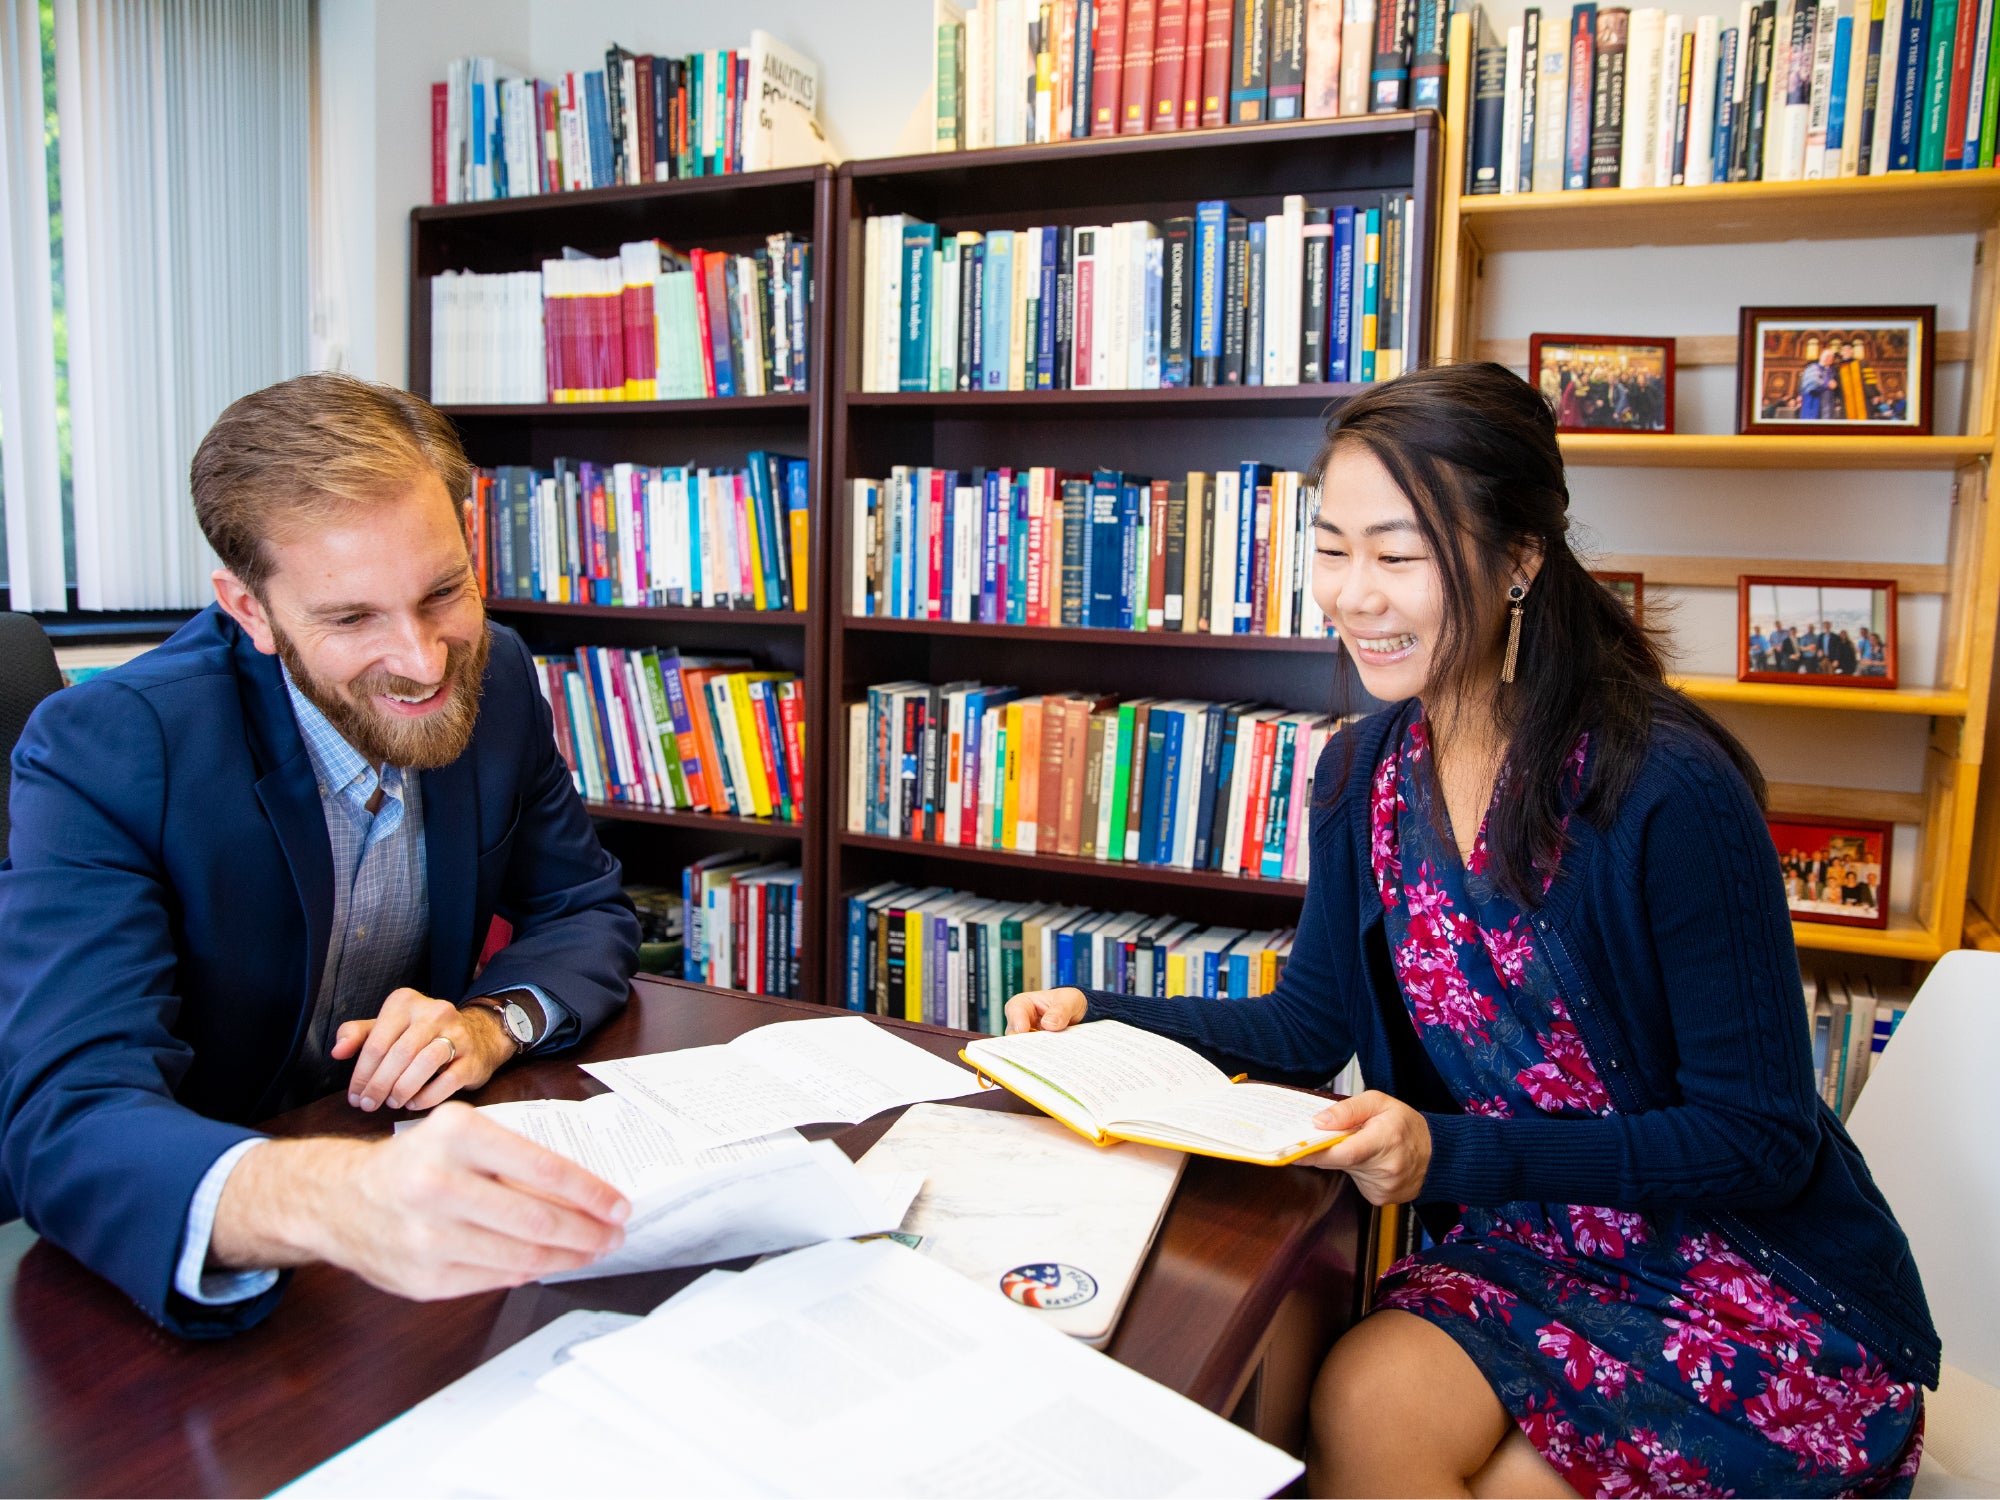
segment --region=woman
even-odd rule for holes
[[[1845,1133],[1816,1098],[1788,912],[1753,761],[1713,718],[1668,688],[1650,640],[1569,549],[1566,486],[1550,410],[1531,387],[1495,364],[1422,370],[1364,393],[1340,410],[1321,458],[1314,593],[1369,694],[1393,705],[1337,736],[1318,768],[1309,886],[1292,958],[1272,994],[1224,1003],[1051,990],[1015,997],[1006,1010],[1015,1031],[1110,1017],[1169,1034],[1262,1074],[1322,1083],[1355,1054],[1372,1088],[1318,1117],[1348,1135],[1312,1160],[1347,1171],[1371,1203],[1416,1202],[1438,1244],[1398,1263],[1379,1285],[1376,1311],[1337,1343],[1314,1390],[1310,1482],[1316,1494],[1906,1493],[1920,1447],[1920,1384],[1935,1383],[1939,1350],[1908,1248]]]

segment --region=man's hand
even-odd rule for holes
[[[267,1142],[245,1155],[227,1179],[212,1230],[210,1263],[231,1268],[282,1267],[324,1259],[397,1296],[429,1301],[522,1284],[551,1273],[581,1268],[622,1245],[630,1204],[615,1189],[575,1164],[453,1102],[424,1121],[380,1143],[319,1139]]]
[[[1320,1129],[1349,1131],[1343,1139],[1302,1159],[1303,1164],[1346,1171],[1369,1203],[1379,1205],[1415,1201],[1422,1188],[1432,1154],[1431,1135],[1424,1115],[1384,1092],[1372,1090],[1333,1103],[1313,1118]]]
[[[1005,1003],[1006,1031],[1009,1035],[1033,1031],[1060,1031],[1083,1020],[1087,1006],[1087,998],[1082,990],[1074,987],[1023,993]]]
[[[359,1053],[347,1093],[350,1105],[371,1112],[386,1102],[393,1108],[429,1109],[462,1090],[476,1089],[516,1054],[516,1045],[497,1015],[486,1007],[461,1008],[408,987],[390,993],[376,1019],[349,1022],[339,1027],[330,1055],[339,1061]]]

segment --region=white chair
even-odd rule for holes
[[[2000,1255],[2000,994],[2000,954],[1962,950],[1944,955],[1924,983],[1886,1050],[1877,1059],[1847,1126],[1909,1239],[1944,1350],[1940,1390],[1927,1396],[1925,1452],[1914,1490],[1917,1496],[2000,1496]]]

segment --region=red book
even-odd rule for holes
[[[1183,105],[1183,79],[1185,67],[1189,0],[1157,0],[1151,94],[1152,98],[1149,132],[1166,132],[1179,130]]]
[[[1149,594],[1146,604],[1147,629],[1158,630],[1164,628],[1166,570],[1168,480],[1154,480],[1151,485],[1150,501],[1148,582]]]
[[[1273,752],[1276,741],[1276,726],[1270,720],[1258,721],[1254,730],[1247,813],[1241,848],[1241,868],[1244,873],[1255,875],[1261,868],[1264,827],[1268,811]]]
[[[1978,18],[1981,6],[1969,0],[1961,0],[1956,19],[1953,60],[1947,107],[1943,162],[1947,170],[1961,166],[1967,125],[1968,103]]]
[[[778,694],[778,705],[785,763],[793,790],[791,821],[802,822],[804,815],[802,795],[804,783],[800,683],[789,682],[781,685]]]
[[[1092,40],[1091,111],[1090,136],[1108,136],[1117,134],[1121,115],[1120,103],[1123,72],[1126,0],[1098,0],[1095,10],[1095,28]]]
[[[1202,57],[1199,124],[1203,127],[1220,126],[1226,123],[1229,85],[1229,73],[1234,5],[1228,0],[1207,0]]]
[[[1121,86],[1122,101],[1119,133],[1146,133],[1150,123],[1157,11],[1157,0],[1126,0],[1123,72]]]
[[[929,491],[925,498],[928,514],[928,576],[924,597],[925,619],[936,620],[942,618],[942,582],[945,565],[944,542],[945,483],[948,471],[934,467],[930,470]]]
[[[432,109],[432,203],[445,204],[447,200],[449,88],[447,83],[439,82],[432,85],[431,97]]]
[[[724,107],[724,125],[722,141],[723,169],[725,173],[735,173],[741,171],[740,148],[740,99],[736,82],[738,71],[738,53],[731,51],[724,54],[726,61],[723,77]]]
[[[708,303],[708,280],[704,263],[708,253],[697,248],[690,252],[690,261],[697,301],[697,345],[700,351],[705,395],[713,398],[717,392],[713,356],[706,333],[710,325],[710,311]]]
[[[1201,97],[1207,6],[1204,0],[1186,0],[1185,20],[1183,30],[1184,53],[1181,73],[1179,129],[1184,130],[1197,129],[1201,123]]]
[[[1030,627],[1048,624],[1046,604],[1049,514],[1048,491],[1049,469],[1030,468],[1027,481],[1029,489],[1028,530],[1025,550],[1026,568],[1025,623]]]
[[[635,382],[645,382],[650,387],[656,380],[657,341],[655,327],[654,291],[651,284],[628,284],[622,287],[624,378],[626,399],[652,399],[655,393],[650,389],[635,389]]]
[[[637,98],[635,103],[639,154],[639,182],[646,183],[654,182],[654,127],[655,119],[653,73],[656,59],[651,55],[642,55],[636,59],[634,67]]]

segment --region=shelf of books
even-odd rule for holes
[[[1965,941],[1971,895],[2000,906],[2000,789],[1983,778],[2000,602],[2000,535],[1987,506],[2000,360],[2000,173],[1994,169],[1995,116],[1955,115],[1957,136],[1925,123],[1924,98],[1950,99],[1966,34],[1929,38],[1919,8],[1891,0],[1887,26],[1771,1],[1742,10],[1749,29],[1667,11],[1576,8],[1566,37],[1560,16],[1528,11],[1522,34],[1479,39],[1483,86],[1473,64],[1478,14],[1453,18],[1441,190],[1437,357],[1492,357],[1514,347],[1481,339],[1489,254],[1951,235],[1972,237],[1969,330],[1944,332],[1937,360],[1964,365],[1928,436],[1747,436],[1734,433],[1572,433],[1562,439],[1571,465],[1719,471],[1798,471],[1950,474],[1911,506],[1943,506],[1922,520],[1942,555],[1892,564],[1861,557],[1763,568],[1764,559],[1697,556],[1600,563],[1645,572],[1648,590],[1734,590],[1738,573],[1901,578],[1907,595],[1932,595],[1921,618],[1935,621],[1936,661],[1924,664],[1906,637],[1897,689],[1739,681],[1737,676],[1688,671],[1677,685],[1725,713],[1772,711],[1927,719],[1921,752],[1898,734],[1874,735],[1841,774],[1920,792],[1783,785],[1788,813],[1892,823],[1915,854],[1914,876],[1880,928],[1794,920],[1800,948],[1928,962]],[[1576,90],[1578,67],[1593,87],[1620,72],[1628,101],[1622,117],[1593,117],[1591,86]],[[1734,363],[1735,339],[1710,328],[1690,330],[1691,364]],[[1819,263],[1805,256],[1792,302],[1869,300],[1820,294]],[[1773,54],[1776,11],[1791,29],[1774,42],[1779,58],[1796,42],[1811,52],[1787,73]],[[1771,78],[1806,79],[1807,103],[1776,93]],[[1604,286],[1617,286],[1617,256],[1593,260]],[[1987,811],[1983,858],[1974,858],[1975,810]],[[1774,488],[1770,505],[1809,504],[1803,493]],[[1732,549],[1690,537],[1682,551],[1721,554]],[[1983,37],[1992,6],[1965,7]]]
[[[827,784],[838,800],[827,856],[824,973],[847,975],[839,1000],[980,1026],[998,1023],[989,948],[1009,978],[1257,992],[1284,959],[1304,888],[1311,767],[1338,730],[1344,672],[1306,587],[1310,514],[1302,479],[1332,407],[1355,390],[1427,358],[1439,126],[1426,111],[846,164],[835,179],[837,387],[830,393]]]
[[[832,170],[818,167],[700,176],[420,208],[411,217],[410,387],[437,400],[458,427],[476,469],[470,537],[489,612],[532,646],[556,740],[607,846],[622,862],[649,936],[690,978],[780,993],[818,995],[822,951],[822,710],[807,687],[823,681],[824,456],[831,348],[829,318]],[[752,947],[772,962],[743,963]]]

